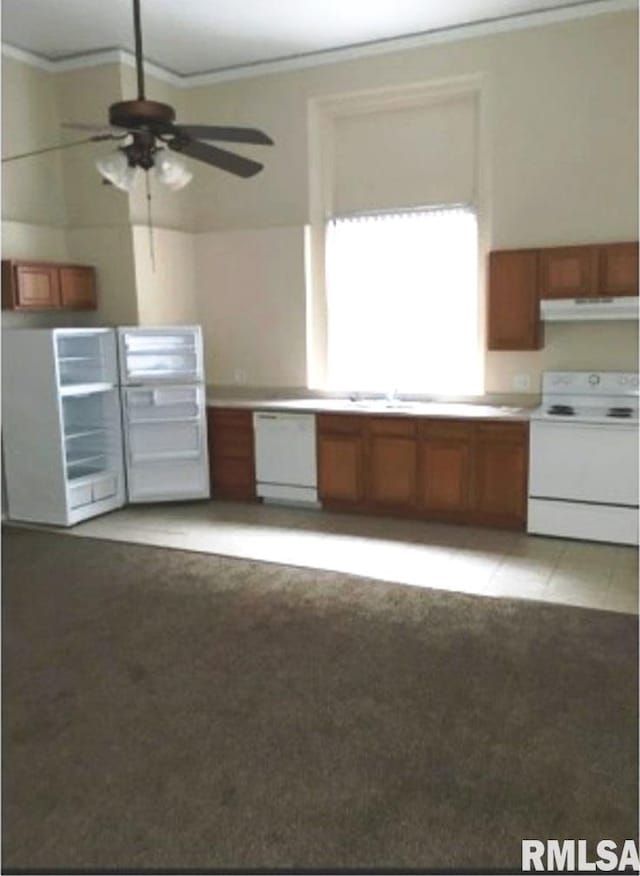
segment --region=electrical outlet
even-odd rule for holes
[[[238,385],[242,385],[246,384],[246,372],[242,369],[238,368],[234,370],[234,382]]]
[[[513,375],[512,382],[512,386],[514,390],[521,391],[526,391],[530,389],[530,376],[527,372]]]

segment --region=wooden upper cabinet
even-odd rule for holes
[[[2,261],[2,305],[4,309],[27,310],[38,310],[56,308],[60,307],[60,295],[59,274],[56,267],[48,264],[29,263]]]
[[[89,266],[69,265],[41,262],[31,262],[16,260],[2,260],[2,305],[3,309],[22,310],[77,309],[95,309],[97,305],[96,292],[95,269]]]
[[[599,247],[599,282],[596,294],[603,296],[637,296],[639,291],[638,275],[639,265],[638,255],[639,251],[638,243],[632,242],[626,242],[603,245]]]
[[[97,305],[95,272],[94,268],[87,266],[61,266],[59,270],[61,303],[63,307],[74,309],[95,309]]]
[[[578,298],[598,295],[598,248],[594,246],[572,246],[540,249],[540,298],[547,299]]]
[[[535,350],[541,347],[542,333],[539,318],[538,276],[539,264],[538,250],[510,250],[490,252],[489,259],[488,317],[488,349],[493,350]]]
[[[421,439],[419,447],[419,468],[420,474],[419,497],[421,507],[426,511],[460,512],[470,508],[473,440],[473,427],[472,423],[433,420],[421,423]]]

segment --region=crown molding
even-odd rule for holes
[[[58,74],[86,68],[110,64],[118,64],[135,68],[136,63],[134,54],[126,50],[118,49],[110,49],[79,55],[58,60],[50,60],[7,44],[2,43],[2,55],[32,66],[52,74]],[[189,87],[188,77],[180,76],[146,60],[144,66],[145,73],[155,78],[169,83],[177,87]]]
[[[179,88],[199,87],[234,80],[292,71],[362,59],[383,54],[412,50],[439,44],[520,30],[604,14],[638,10],[638,0],[579,0],[575,3],[561,8],[553,8],[470,24],[466,24],[423,33],[288,57],[206,72],[181,75],[155,64],[145,61],[144,68],[149,75]],[[51,73],[62,73],[84,68],[116,63],[135,67],[135,56],[129,51],[116,48],[54,60],[47,59],[33,53],[2,43],[2,55]]]

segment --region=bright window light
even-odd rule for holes
[[[478,325],[478,257],[476,216],[470,208],[455,207],[364,215],[334,219],[328,224],[326,246],[328,389],[429,394],[475,394],[481,392],[482,375]]]

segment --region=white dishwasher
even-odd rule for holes
[[[315,414],[254,412],[255,456],[257,495],[268,501],[287,503],[298,503],[318,505],[317,482]]]

